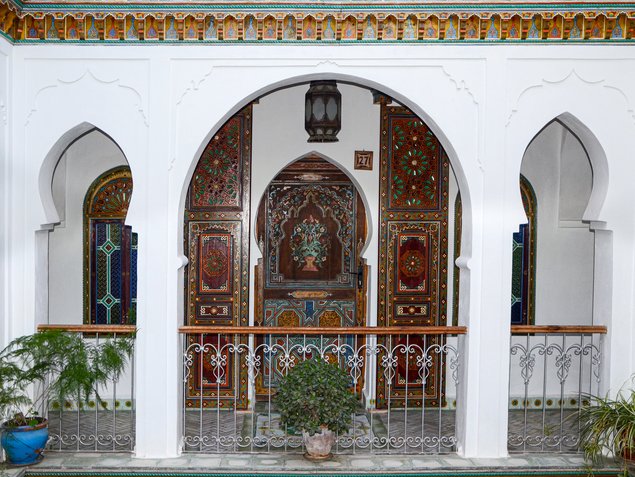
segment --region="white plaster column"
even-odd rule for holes
[[[143,458],[172,457],[179,454],[178,402],[181,387],[178,378],[179,363],[177,327],[177,313],[170,305],[175,291],[167,285],[172,282],[168,272],[174,252],[169,249],[168,228],[173,210],[169,206],[168,185],[170,124],[168,96],[170,64],[169,59],[157,55],[150,61],[149,76],[152,80],[149,85],[150,106],[147,121],[151,126],[148,130],[146,155],[140,163],[139,171],[133,170],[134,189],[129,221],[139,235],[138,264],[139,285],[137,322],[138,328],[136,356],[136,457]]]
[[[594,325],[606,325],[608,332],[603,341],[602,358],[601,367],[602,371],[601,394],[608,393],[614,397],[621,389],[629,392],[634,388],[633,375],[635,368],[635,324],[633,320],[635,309],[633,298],[635,287],[635,225],[633,221],[635,214],[632,200],[626,198],[632,194],[632,186],[628,185],[629,179],[635,175],[635,168],[626,153],[630,149],[626,142],[630,136],[624,134],[619,141],[607,147],[607,157],[609,161],[610,181],[609,196],[604,207],[606,224],[596,223],[595,271],[594,282]],[[635,133],[631,130],[630,137]]]
[[[459,453],[466,457],[502,457],[507,455],[507,429],[509,365],[509,343],[511,275],[511,240],[516,210],[513,204],[520,201],[518,189],[518,175],[510,172],[505,160],[505,106],[500,93],[505,90],[504,75],[505,59],[500,55],[491,55],[487,61],[485,102],[482,108],[480,141],[478,156],[481,181],[472,176],[471,212],[464,215],[464,220],[471,215],[472,237],[462,237],[470,242],[472,249],[467,264],[460,262],[459,266],[468,268],[469,288],[466,284],[466,270],[461,272],[460,324],[468,325],[468,334],[464,339],[461,384],[460,407],[457,411],[457,430],[460,444]]]
[[[9,339],[9,322],[10,318],[9,307],[9,284],[10,280],[9,265],[10,256],[9,251],[9,242],[8,238],[10,209],[9,202],[11,190],[10,147],[11,147],[9,118],[12,111],[10,102],[11,98],[11,64],[12,46],[2,37],[0,43],[0,349],[4,348]]]
[[[7,309],[7,341],[19,336],[35,332],[35,321],[34,317],[35,299],[35,231],[39,229],[43,221],[40,212],[41,207],[38,201],[36,174],[36,155],[29,155],[25,146],[29,140],[37,142],[37,132],[33,129],[29,130],[25,125],[26,119],[24,104],[18,99],[24,97],[27,82],[24,63],[15,61],[12,65],[12,110],[9,115],[11,136],[9,161],[9,179],[11,183],[8,192],[7,236],[8,240],[8,281],[6,289],[8,298]],[[20,54],[14,48],[13,53],[14,60]]]

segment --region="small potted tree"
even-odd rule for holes
[[[14,339],[0,354],[0,402],[1,442],[9,464],[27,465],[39,462],[48,439],[48,423],[45,417],[39,416],[37,410],[45,405],[51,397],[62,400],[67,396],[80,398],[95,395],[99,401],[99,388],[118,378],[132,353],[134,344],[134,336],[106,340],[98,344],[88,342],[78,333],[69,333],[56,330],[48,330]]]
[[[593,464],[599,463],[602,459],[605,452],[610,452],[617,458],[622,460],[625,470],[635,476],[635,392],[631,391],[627,393],[620,391],[615,399],[592,396],[588,396],[588,404],[580,410],[579,415],[581,426],[581,445],[587,459]]]
[[[336,434],[348,431],[358,401],[350,390],[350,379],[340,368],[321,359],[311,359],[300,363],[292,368],[285,377],[281,379],[274,401],[281,416],[281,423],[302,432],[306,451],[305,457],[312,459],[326,459],[332,456],[331,447],[335,440]]]

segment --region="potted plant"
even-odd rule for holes
[[[281,416],[281,422],[287,426],[302,432],[306,451],[305,456],[311,459],[325,459],[331,457],[331,447],[335,440],[335,433],[348,431],[352,416],[357,406],[357,400],[350,390],[350,380],[346,373],[334,364],[328,364],[324,359],[310,359],[296,365],[281,379],[274,401]]]
[[[118,378],[132,353],[134,342],[134,336],[121,337],[97,343],[89,343],[78,333],[70,333],[57,330],[48,330],[14,339],[0,354],[0,402],[1,442],[9,464],[27,465],[40,461],[48,438],[48,423],[45,417],[39,416],[37,410],[45,406],[51,397],[62,400],[67,396],[80,398],[95,395],[99,401],[98,388]]]
[[[620,390],[615,399],[592,396],[588,396],[589,404],[584,406],[579,413],[581,428],[581,444],[586,457],[591,463],[596,464],[601,460],[605,452],[609,451],[617,458],[621,458],[624,464],[624,470],[632,472],[635,467],[635,392],[631,391],[626,395]]]

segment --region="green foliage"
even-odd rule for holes
[[[0,354],[0,419],[7,420],[9,426],[29,425],[36,420],[35,408],[52,397],[62,403],[66,396],[87,399],[93,394],[99,402],[99,388],[118,378],[132,354],[134,343],[134,335],[103,340],[97,344],[92,340],[84,339],[80,333],[72,333],[55,330],[48,330],[14,339]],[[32,385],[37,384],[35,399],[31,399]]]
[[[299,430],[307,431],[311,436],[325,426],[333,432],[344,432],[348,431],[353,414],[357,406],[357,400],[349,389],[350,381],[346,373],[333,364],[329,364],[320,359],[311,359],[300,363],[291,369],[287,375],[281,380],[274,401],[281,415],[282,423]]]
[[[601,462],[603,453],[608,450],[616,456],[631,459],[635,458],[635,393],[631,391],[625,396],[621,390],[615,399],[588,396],[590,404],[583,407],[579,413],[581,425],[581,442],[587,460],[595,464]]]

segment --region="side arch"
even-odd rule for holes
[[[581,114],[570,109],[564,111],[560,110],[554,114],[540,112],[537,118],[534,110],[530,116],[529,111],[523,113],[519,112],[512,116],[512,120],[508,127],[510,149],[507,156],[514,159],[513,165],[519,177],[524,154],[532,141],[545,127],[554,121],[561,123],[566,128],[580,141],[588,156],[593,171],[593,184],[590,198],[582,219],[593,223],[594,227],[605,228],[606,219],[603,215],[603,207],[607,197],[609,188],[609,164],[605,149],[599,138],[581,118]],[[516,202],[516,215],[519,224],[523,222],[522,200],[519,192]],[[544,97],[541,101],[547,101]]]
[[[86,135],[94,131],[98,131],[111,140],[122,153],[127,162],[129,162],[126,155],[117,141],[113,139],[110,135],[90,122],[82,122],[65,132],[53,145],[49,150],[43,160],[39,170],[38,179],[38,187],[40,198],[44,212],[45,222],[44,227],[49,228],[60,221],[60,214],[54,202],[52,186],[53,178],[56,168],[63,154],[77,141]]]

